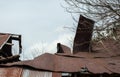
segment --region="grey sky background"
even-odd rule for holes
[[[71,26],[73,25],[73,21],[70,14],[66,12],[64,8],[62,8],[60,4],[63,4],[64,6],[64,0],[0,0],[0,32],[7,33],[21,34],[22,36],[22,42],[23,48],[26,52],[31,51],[31,47],[33,50],[37,47],[39,49],[35,51],[38,51],[42,48],[39,46],[43,46],[41,47],[47,49],[43,51],[49,52],[50,48],[54,48],[52,47],[56,45],[56,42],[62,42],[66,44],[66,45],[70,45],[68,43],[67,37],[71,37],[72,36],[70,32],[67,30],[62,28],[65,26]],[[47,48],[44,47],[48,46],[47,47]],[[53,51],[55,51],[54,49]]]

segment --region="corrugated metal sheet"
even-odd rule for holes
[[[61,77],[60,72],[59,74],[57,73],[52,74],[52,72],[43,71],[37,70],[28,69],[16,67],[3,67],[1,68],[0,69],[0,77]]]
[[[113,57],[115,58],[110,57],[112,58],[91,58],[93,57],[85,58],[80,58],[70,57],[60,56],[49,54],[45,53],[47,54],[44,54],[38,57],[33,60],[29,61],[25,61],[9,64],[6,65],[8,66],[14,66],[12,65],[17,66],[28,66],[36,69],[43,70],[51,71],[60,72],[78,72],[82,71],[82,68],[87,68],[89,72],[96,74],[103,73],[107,73],[109,74],[116,73],[120,74],[120,59],[119,55],[117,58]],[[111,61],[112,63],[109,62]],[[5,66],[5,65],[1,65],[4,66]]]
[[[0,50],[6,42],[7,42],[10,37],[10,35],[8,34],[1,34],[0,32]]]
[[[47,72],[35,70],[25,69],[23,69],[23,72],[21,77],[52,77],[52,72]]]
[[[77,29],[76,34],[74,40],[73,49],[73,53],[84,52],[89,52],[91,50],[90,47],[90,43],[92,35],[94,23],[94,21],[85,17],[81,15],[79,20]]]
[[[22,69],[22,68],[15,67],[7,68],[2,68],[4,67],[0,68],[0,77],[21,77]]]

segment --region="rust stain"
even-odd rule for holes
[[[22,68],[14,67],[10,67],[12,68],[0,68],[0,77],[21,77],[22,72]]]

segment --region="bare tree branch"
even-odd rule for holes
[[[102,34],[97,32],[105,31],[109,33],[112,33],[110,32],[114,33],[115,30],[119,30],[117,29],[119,28],[120,30],[120,0],[64,0],[68,5],[68,7],[66,7],[67,12],[72,13],[74,13],[81,14],[94,20],[95,20],[96,24],[95,26],[98,26],[94,28],[94,31],[98,33],[97,34],[101,36],[101,35]],[[76,22],[76,20],[72,15],[72,17]],[[73,27],[72,29],[74,29]],[[112,29],[116,29],[114,30]]]

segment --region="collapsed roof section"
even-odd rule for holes
[[[6,63],[10,61],[10,62],[18,60],[16,61],[18,61],[19,55],[22,51],[21,39],[21,35],[14,34],[4,33],[0,33],[0,63]],[[11,42],[14,40],[15,40],[19,42],[19,54],[14,56],[12,54],[12,45],[15,45]]]
[[[94,21],[93,21],[82,16],[81,15],[79,23],[80,25],[80,26],[78,24],[78,27],[79,29],[77,29],[75,38],[74,42],[73,53],[74,54],[70,53],[70,49],[66,46],[59,43],[57,47],[58,49],[57,53],[55,55],[46,53],[42,55],[41,55],[33,60],[22,61],[11,63],[5,64],[1,64],[0,66],[3,67],[3,66],[8,67],[16,67],[14,66],[25,68],[31,69],[30,68],[37,70],[42,70],[56,72],[64,72],[77,73],[75,72],[82,74],[86,74],[87,71],[90,74],[105,74],[103,73],[112,74],[119,74],[120,76],[120,51],[119,53],[120,47],[120,43],[119,43],[112,39],[104,39],[98,42],[93,42],[91,43],[93,52],[89,52],[90,43],[92,35],[92,32]],[[83,22],[84,20],[84,24],[80,24],[81,23]],[[83,28],[83,30],[82,31],[81,29],[82,28]],[[86,27],[89,26],[91,27]],[[85,27],[86,29],[84,30]],[[90,32],[85,32],[88,31]],[[86,42],[88,43],[83,43]],[[80,27],[81,25],[82,27]]]

